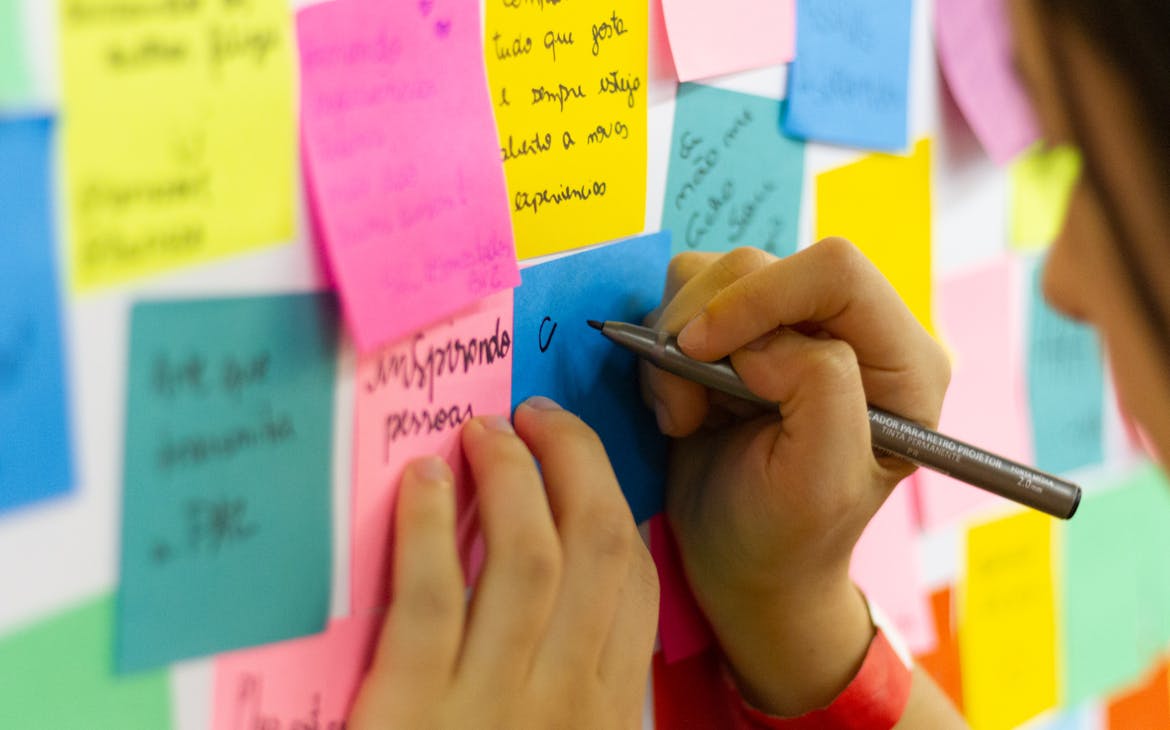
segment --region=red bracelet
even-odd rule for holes
[[[901,718],[909,698],[912,672],[896,651],[882,630],[878,628],[857,675],[829,706],[792,718],[781,718],[768,715],[749,706],[740,698],[734,684],[729,682],[729,690],[734,694],[742,716],[751,728],[774,730],[890,730]]]

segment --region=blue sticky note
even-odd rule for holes
[[[804,143],[783,136],[776,125],[781,104],[774,100],[696,84],[682,84],[678,91],[662,227],[672,232],[674,253],[693,250],[721,252],[741,246],[753,246],[783,257],[796,251],[804,168]]]
[[[660,304],[670,252],[670,234],[662,232],[596,248],[522,270],[522,285],[515,291],[513,373],[513,405],[537,394],[551,398],[586,421],[600,435],[636,521],[641,522],[662,510],[668,440],[659,432],[654,416],[641,400],[636,356],[615,345],[587,325],[587,320],[618,320],[639,323],[648,312]]]
[[[62,351],[60,313],[52,207],[53,176],[50,146],[54,124],[50,118],[35,118],[0,120],[0,232],[0,442],[0,512],[71,491],[73,475]]]
[[[324,628],[330,603],[332,411],[338,330],[336,301],[329,295],[305,294],[269,297],[140,303],[133,310],[128,374],[120,586],[118,596],[117,664],[120,672],[150,668],[182,659],[314,633]]]
[[[805,139],[869,149],[895,151],[908,147],[908,96],[912,0],[817,0],[797,3],[797,35],[795,59],[789,69],[787,110],[783,117],[783,127],[788,134]]]
[[[1035,267],[1031,276],[1028,324],[1028,388],[1036,462],[1040,469],[1059,473],[1102,462],[1104,455],[1103,417],[1105,392],[1101,352],[1095,335],[1090,328],[1061,316],[1044,301],[1040,286],[1040,267]]]

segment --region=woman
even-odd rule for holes
[[[707,711],[693,726],[939,728],[962,726],[962,720],[927,676],[917,670],[901,679],[888,661],[881,677],[870,671],[882,645],[864,600],[848,579],[848,558],[865,524],[909,467],[896,459],[875,458],[869,446],[866,401],[934,426],[949,375],[946,358],[885,281],[849,243],[830,239],[781,261],[748,248],[720,256],[686,255],[672,262],[664,305],[651,317],[658,327],[679,333],[681,347],[696,358],[730,357],[752,391],[781,403],[782,421],[648,367],[643,388],[663,431],[677,438],[668,484],[668,514],[694,594],[714,630],[721,652],[700,658],[691,678],[706,680]],[[500,422],[468,427],[464,439],[481,496],[490,558],[468,620],[451,538],[450,476],[434,462],[413,466],[401,491],[397,592],[375,665],[355,709],[352,727],[637,727],[656,602],[651,572],[595,437],[571,416],[540,400],[517,409],[514,435]],[[1011,0],[1019,67],[1049,143],[1074,145],[1082,152],[1083,174],[1072,196],[1066,224],[1045,265],[1044,291],[1054,306],[1098,329],[1112,365],[1121,399],[1157,454],[1170,454],[1170,244],[1170,133],[1170,3],[1135,0]],[[549,501],[544,501],[529,451],[542,463]],[[855,693],[863,679],[884,694]]]

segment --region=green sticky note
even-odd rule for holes
[[[128,373],[121,567],[117,638],[119,671],[133,671],[183,659],[315,633],[325,628],[330,598],[332,410],[337,338],[337,310],[332,296],[312,294],[254,298],[141,303],[133,309]]]
[[[1075,149],[1064,147],[1049,149],[1034,147],[1017,159],[1010,167],[1011,213],[1011,241],[1014,249],[1024,251],[1041,250],[1053,242],[1062,227],[1070,195],[1080,171],[1080,159]]]
[[[1170,644],[1170,564],[1166,559],[1170,552],[1170,491],[1170,484],[1158,466],[1148,465],[1129,476],[1128,484],[1136,493],[1138,502],[1133,516],[1138,522],[1144,539],[1137,557],[1140,595],[1140,601],[1147,609],[1140,618],[1139,639],[1149,655]]]
[[[66,728],[84,728],[88,730],[113,730],[166,728],[170,726],[169,682],[166,672],[157,671],[122,677],[114,676],[112,659],[113,599],[107,595],[50,618],[0,640],[0,726],[25,730],[58,730]]]
[[[31,82],[24,41],[24,26],[20,0],[0,0],[0,106],[25,102],[31,97]]]
[[[1134,526],[1141,495],[1127,485],[1087,496],[1074,519],[1066,524],[1064,560],[1064,632],[1065,686],[1061,704],[1072,707],[1095,695],[1108,693],[1134,680],[1145,667],[1139,624],[1144,608],[1140,603],[1139,553],[1147,536]]]

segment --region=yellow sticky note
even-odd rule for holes
[[[492,1],[486,6],[485,53],[511,207],[518,257],[530,258],[639,233],[644,227],[647,159],[648,6],[645,1],[617,0],[611,4]]]
[[[294,229],[296,133],[290,14],[287,1],[127,3],[122,0],[63,0],[61,7],[61,54],[65,101],[63,131],[73,286],[83,291],[292,239]]]
[[[910,157],[882,154],[869,155],[854,163],[822,173],[816,179],[816,235],[818,239],[833,236],[848,238],[865,253],[891,282],[922,325],[933,332],[931,305],[931,244],[930,141],[925,139],[918,141]]]
[[[1004,730],[1014,727],[1057,704],[1055,603],[1052,558],[1052,518],[1031,511],[971,528],[966,537],[966,578],[961,587],[959,630],[964,709],[973,730]]]
[[[1013,162],[1010,169],[1011,207],[1011,241],[1014,249],[1024,251],[1042,250],[1054,241],[1061,229],[1072,190],[1080,172],[1080,156],[1074,148],[1060,147],[1049,149],[1034,147]]]

